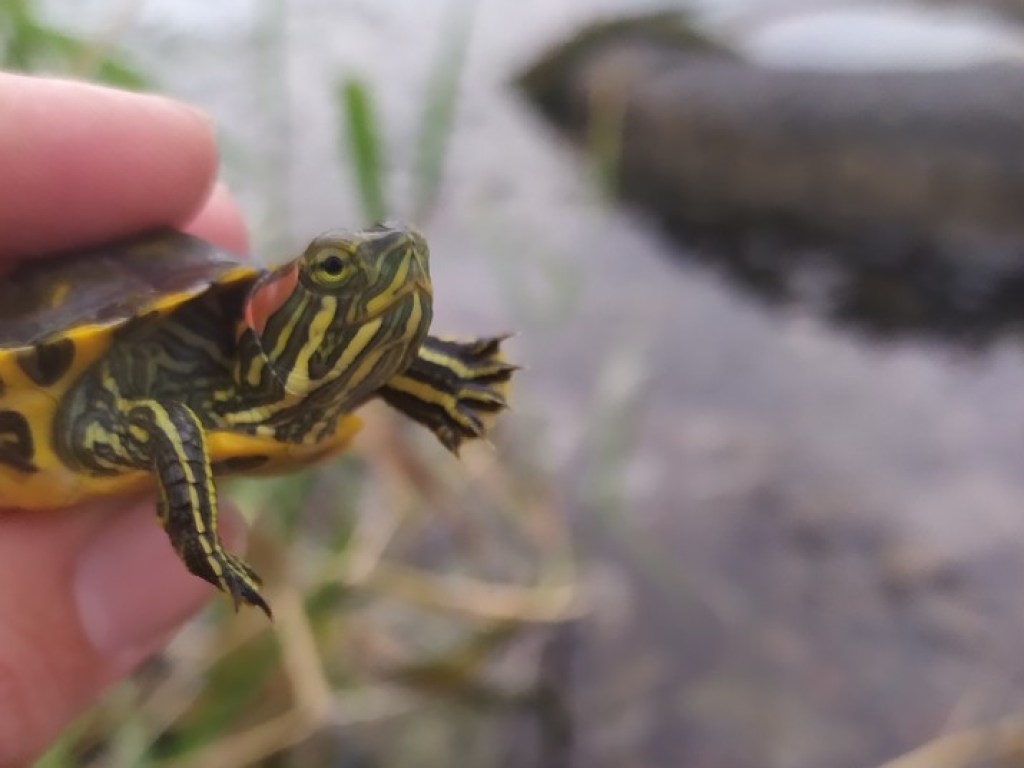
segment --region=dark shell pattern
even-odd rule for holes
[[[242,265],[234,256],[201,239],[171,230],[161,230],[146,236],[97,248],[76,251],[23,262],[11,272],[0,277],[0,348],[19,348],[54,341],[63,331],[86,324],[115,327],[147,311],[157,303],[177,297],[183,302],[212,285],[228,280],[254,280],[260,273],[259,268]]]

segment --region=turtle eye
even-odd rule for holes
[[[331,254],[324,259],[321,263],[321,269],[328,275],[332,277],[337,277],[341,275],[345,266],[344,262],[340,256],[336,254]]]
[[[313,276],[318,282],[328,285],[335,285],[345,280],[351,275],[352,267],[351,261],[343,254],[337,251],[330,250],[321,254],[315,261],[313,265]]]

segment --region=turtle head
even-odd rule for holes
[[[329,400],[356,405],[409,364],[425,337],[431,320],[431,287],[428,262],[429,250],[424,237],[412,228],[395,224],[382,224],[363,231],[331,230],[314,239],[299,258],[264,275],[252,288],[245,302],[245,326],[254,333],[262,360],[250,361],[248,372],[242,372],[253,385],[254,368],[266,368],[290,395],[304,396],[329,384]]]

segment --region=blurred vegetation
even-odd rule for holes
[[[116,39],[108,41],[75,34],[49,23],[41,13],[39,3],[32,0],[0,0],[0,67],[6,70],[71,76],[98,81],[129,89],[144,89],[152,85],[149,79],[114,50]]]
[[[267,580],[266,593],[276,613],[273,627],[253,610],[236,614],[222,598],[175,640],[165,657],[156,659],[79,722],[42,761],[43,768],[75,766],[223,766],[255,764],[295,747],[297,764],[333,764],[355,759],[383,738],[392,742],[395,732],[376,733],[372,725],[403,721],[409,742],[398,752],[419,755],[416,766],[448,766],[449,752],[426,749],[413,725],[427,711],[453,718],[471,706],[478,731],[487,726],[478,716],[497,711],[539,713],[551,707],[550,683],[529,660],[501,657],[523,624],[559,622],[579,612],[567,535],[548,497],[534,486],[519,487],[486,452],[471,452],[464,464],[437,463],[435,446],[399,437],[381,420],[363,451],[334,460],[328,470],[273,479],[234,481],[230,496],[254,524],[248,556]],[[498,755],[482,751],[471,765],[498,765]],[[358,738],[336,739],[338,728],[351,728]]]
[[[476,1],[468,3],[450,2],[446,28],[436,60],[430,72],[415,140],[410,139],[416,149],[413,167],[413,198],[408,210],[400,212],[411,221],[421,223],[430,217],[443,183],[443,169],[458,105],[459,86],[470,39]],[[385,133],[374,108],[372,94],[364,82],[356,78],[342,80],[337,87],[336,98],[346,131],[341,143],[343,152],[347,152],[355,172],[358,195],[367,221],[380,221],[395,213],[385,192],[385,169],[381,159],[388,154],[380,142]]]
[[[384,198],[381,162],[381,153],[376,126],[377,122],[370,93],[365,85],[357,80],[347,80],[338,86],[338,100],[345,119],[349,154],[352,158],[359,198],[362,204],[364,216],[367,221],[381,221],[386,218],[389,207]]]

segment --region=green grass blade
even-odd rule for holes
[[[473,27],[477,0],[450,0],[446,30],[438,56],[429,77],[426,89],[426,98],[416,148],[414,180],[413,219],[422,222],[432,211],[442,184],[443,170],[458,104],[460,84]]]
[[[355,173],[358,193],[367,222],[378,222],[386,218],[388,211],[383,190],[379,125],[376,118],[369,92],[363,83],[355,79],[350,79],[338,84],[337,99],[345,130],[340,144],[347,147]]]

